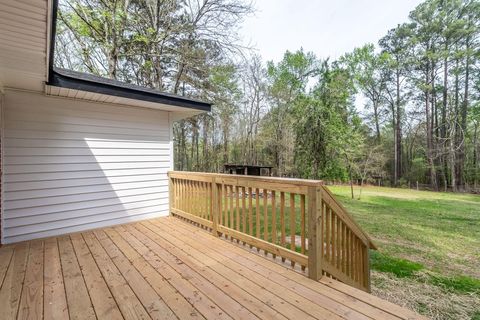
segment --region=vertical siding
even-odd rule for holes
[[[86,102],[48,97],[38,94],[8,91],[5,98],[4,117],[4,198],[3,205],[4,239],[6,243],[66,233],[159,216],[168,214],[168,182],[166,173],[171,166],[169,117],[167,112]]]

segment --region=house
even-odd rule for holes
[[[168,214],[168,192],[167,171],[172,169],[172,121],[210,110],[210,104],[133,85],[53,67],[55,23],[50,1],[2,1],[0,5],[0,71],[2,126],[2,201],[1,240],[3,244],[56,235]]]
[[[208,103],[81,73],[55,68],[53,64],[56,8],[55,0],[0,0],[0,44],[1,176],[0,319],[191,319],[407,319],[420,318],[415,313],[369,294],[370,286],[369,249],[375,249],[375,244],[320,181],[173,171],[173,121],[211,110]]]

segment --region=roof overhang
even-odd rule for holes
[[[95,76],[88,74],[57,68],[51,68],[50,73],[49,81],[46,85],[46,93],[53,95],[73,97],[79,99],[83,99],[87,96],[90,101],[117,103],[126,105],[141,106],[166,110],[171,111],[187,111],[194,110],[203,112],[207,112],[211,110],[211,104],[194,99],[165,93],[155,90],[110,79]],[[68,90],[56,90],[56,88],[60,88]],[[86,93],[94,93],[90,96]]]
[[[0,2],[0,92],[4,89],[25,90],[39,92],[43,92],[48,95],[86,100],[92,102],[116,103],[124,105],[164,110],[180,114],[184,117],[210,111],[212,107],[210,103],[175,95],[144,87],[73,71],[54,68],[55,40],[58,0],[38,0],[33,3],[20,3],[16,1]]]

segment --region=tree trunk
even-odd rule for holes
[[[470,40],[467,36],[466,43],[466,50],[465,73],[465,78],[464,97],[463,102],[461,108],[460,127],[461,125],[460,139],[458,147],[459,150],[458,155],[458,177],[457,175],[458,184],[461,190],[465,190],[464,181],[464,175],[463,175],[465,160],[465,133],[467,129],[467,113],[468,109],[469,89],[469,80],[470,56],[469,52],[470,48]]]
[[[402,175],[402,143],[401,122],[402,112],[401,108],[400,93],[400,71],[401,70],[397,69],[396,76],[396,112],[395,135],[395,163],[396,161],[395,170],[395,185],[397,185],[399,180]]]
[[[432,125],[431,121],[430,98],[430,94],[428,89],[426,89],[425,94],[425,112],[426,116],[427,150],[427,159],[429,168],[430,176],[430,180],[431,188],[438,191],[438,187],[437,185],[435,167],[433,159],[433,148]],[[429,63],[427,61],[426,79],[425,83],[428,85],[430,81]]]
[[[376,138],[378,143],[380,143],[381,138],[380,131],[379,121],[378,110],[378,105],[376,101],[374,99],[373,101],[374,117],[376,132]]]
[[[479,123],[475,121],[474,126],[473,146],[473,158],[474,178],[474,187],[476,192],[478,178],[480,174],[480,168],[476,168],[479,162],[478,155],[478,131]]]

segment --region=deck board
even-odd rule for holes
[[[0,290],[0,311],[1,309],[0,317],[5,317],[5,319],[13,319],[17,318],[20,299],[22,293],[25,276],[30,244],[28,243],[21,243],[14,247],[13,255],[10,262],[1,287]]]
[[[232,245],[224,241],[220,241],[216,246],[210,246],[211,249],[216,251],[250,269],[264,276],[280,286],[290,289],[317,303],[322,305],[338,314],[343,314],[344,318],[350,315],[356,316],[360,313],[372,318],[387,319],[397,319],[399,318],[378,308],[373,308],[368,304],[356,299],[352,299],[352,296],[343,293],[313,281],[298,273],[291,271],[291,268],[286,268],[282,265],[271,263],[269,260]],[[187,223],[175,224],[175,230],[181,231],[185,234],[191,234],[195,240],[208,246],[210,239],[210,235]],[[403,309],[397,306],[393,305],[399,309]],[[239,256],[245,259],[238,259]],[[284,275],[285,271],[289,274]],[[409,316],[415,313],[411,312]],[[166,224],[171,221],[167,220]],[[365,296],[372,296],[367,294]]]
[[[58,238],[58,243],[61,265],[63,276],[69,315],[71,320],[95,319],[96,317],[84,279],[75,253],[73,247],[70,237],[66,236]]]
[[[326,279],[316,282],[285,264],[249,251],[239,245],[213,236],[204,230],[176,218],[167,217],[63,236],[14,244],[0,248],[0,319],[30,318],[61,319],[241,319],[410,319],[421,318],[413,312],[331,279]]]
[[[71,237],[72,242],[85,282],[88,291],[97,317],[101,318],[108,317],[113,320],[123,318],[115,300],[114,299],[90,251],[81,234],[73,234]]]
[[[44,309],[44,319],[69,319],[63,274],[61,265],[58,245],[57,238],[49,238],[44,241],[44,295],[43,299]]]

